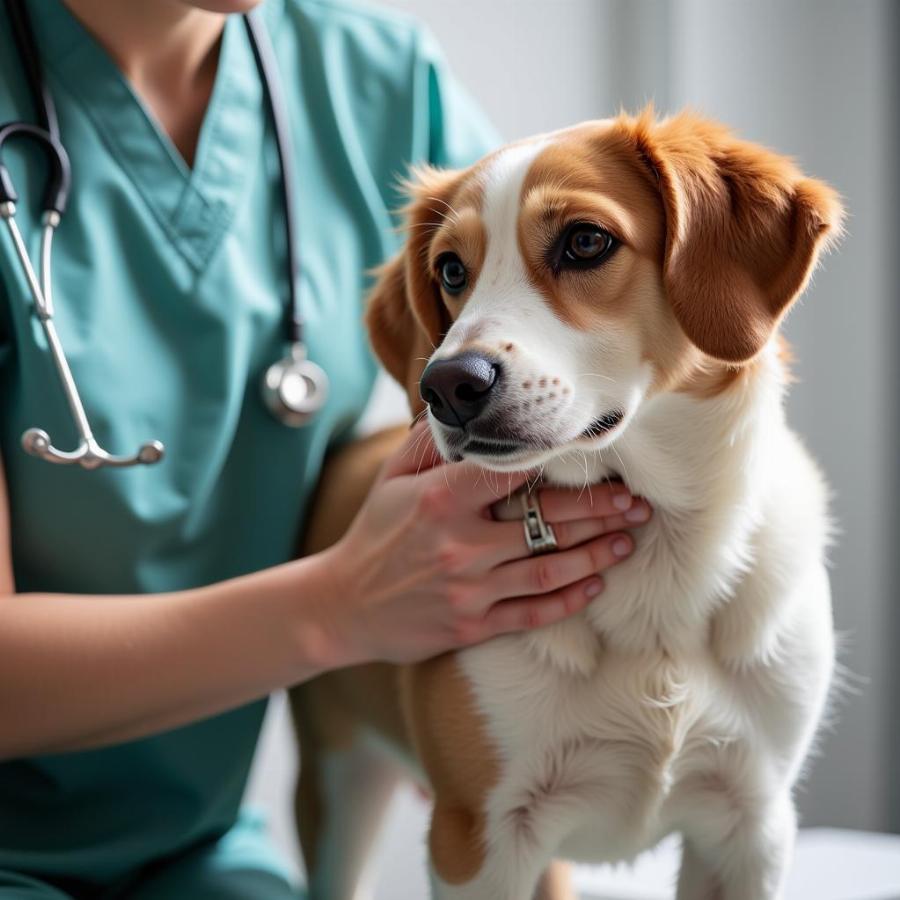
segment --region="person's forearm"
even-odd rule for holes
[[[317,617],[329,588],[325,565],[313,558],[196,590],[167,594],[124,596],[21,594],[0,597],[0,758],[84,749],[128,740],[175,727],[233,708],[283,686],[310,678],[332,663]]]

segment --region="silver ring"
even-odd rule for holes
[[[537,495],[531,495],[526,490],[519,494],[524,514],[523,523],[526,543],[532,556],[558,550],[558,543],[552,527],[544,519]]]

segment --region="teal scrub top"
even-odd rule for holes
[[[192,169],[188,168],[107,55],[58,0],[30,0],[35,30],[74,171],[70,203],[54,243],[53,276],[57,326],[97,438],[110,452],[131,453],[148,438],[164,441],[167,456],[156,466],[92,471],[51,465],[26,455],[18,443],[25,428],[43,427],[61,449],[76,445],[74,430],[6,230],[0,230],[0,446],[8,484],[15,583],[19,592],[150,593],[192,588],[285,562],[293,556],[304,509],[329,445],[347,435],[366,403],[376,369],[360,319],[370,270],[397,249],[397,181],[412,161],[454,166],[469,164],[497,141],[489,126],[447,72],[431,38],[409,18],[345,0],[269,0],[262,9],[275,46],[287,101],[298,174],[300,288],[310,354],[332,381],[328,404],[309,427],[291,430],[273,419],[259,399],[262,371],[282,355],[287,274],[277,158],[259,77],[242,21],[232,17],[225,27],[216,81]],[[105,749],[9,761],[0,765],[0,868],[105,883],[229,827],[236,818],[265,703],[261,701],[177,730]],[[4,151],[21,198],[17,220],[36,259],[44,170],[40,153],[23,141]],[[0,21],[0,122],[35,118],[6,25]]]

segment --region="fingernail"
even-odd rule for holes
[[[647,521],[650,517],[650,508],[644,503],[638,503],[632,507],[626,512],[624,517],[628,522],[639,523]]]
[[[588,582],[585,587],[584,590],[585,595],[590,598],[594,597],[601,593],[604,587],[604,582],[600,579],[595,579]]]
[[[618,509],[624,511],[629,510],[632,506],[634,499],[630,493],[615,493],[612,499],[613,506]]]
[[[626,557],[631,551],[631,543],[626,537],[620,537],[615,539],[612,545],[612,552],[618,557]]]

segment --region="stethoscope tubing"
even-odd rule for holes
[[[287,246],[287,259],[289,298],[285,313],[288,344],[303,344],[303,319],[300,311],[299,290],[299,268],[296,252],[297,231],[293,199],[295,188],[294,161],[291,157],[289,127],[286,116],[286,101],[282,92],[280,79],[276,77],[277,67],[274,50],[267,30],[259,18],[256,10],[244,15],[244,23],[250,37],[250,43],[258,69],[263,75],[262,81],[272,125],[281,176],[281,197]]]
[[[7,144],[14,138],[24,138],[32,140],[44,151],[48,165],[48,174],[41,208],[46,212],[54,212],[61,217],[64,212],[71,184],[71,168],[69,158],[59,138],[52,132],[38,126],[23,122],[11,122],[0,126],[0,203],[17,203],[19,199],[10,174],[3,160],[3,152]]]

